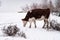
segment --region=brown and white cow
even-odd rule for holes
[[[31,23],[34,22],[35,26],[36,29],[36,19],[43,20],[44,20],[44,24],[43,28],[48,28],[48,24],[49,24],[48,20],[50,13],[50,9],[49,8],[45,9],[34,9],[30,11],[28,11],[25,18],[23,19],[22,19],[24,27],[26,25],[29,20],[30,26],[29,26],[31,29]],[[46,27],[44,26],[47,25]]]

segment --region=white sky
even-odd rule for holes
[[[24,7],[26,4],[37,3],[47,3],[47,0],[0,0],[1,1],[0,12],[16,12],[20,10],[22,8],[20,7]],[[56,2],[53,0],[53,4],[54,3]]]

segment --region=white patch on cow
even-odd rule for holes
[[[35,21],[35,18],[34,17],[30,18],[29,19],[30,26],[33,24],[31,23]],[[34,22],[34,24],[35,24],[35,23]]]
[[[32,22],[36,19],[33,17],[31,18],[29,18],[29,22]]]
[[[42,17],[36,20],[44,20],[46,18],[44,16],[40,16]]]
[[[38,19],[33,18],[35,17],[29,18],[29,22],[31,23],[35,21],[36,20],[44,20],[46,18],[44,16],[40,16],[42,17]]]

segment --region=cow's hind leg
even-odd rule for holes
[[[51,29],[50,25],[50,21],[49,23],[48,19],[46,19],[46,24],[47,24],[46,28],[49,29]]]
[[[45,28],[46,24],[45,20],[44,19],[44,24],[42,28]]]
[[[50,28],[49,24],[48,19],[46,19],[44,20],[44,24],[43,28],[45,28],[50,29]]]
[[[31,28],[32,20],[33,19],[29,18],[29,22],[30,24],[29,28]]]
[[[44,19],[44,24],[43,28],[48,28],[48,19]]]
[[[36,20],[34,20],[34,23],[36,29]]]

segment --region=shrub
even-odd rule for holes
[[[50,23],[50,26],[55,30],[60,31],[60,24],[58,23],[54,20],[53,19]]]
[[[3,31],[3,32],[9,36],[15,36],[16,34],[19,30],[19,27],[18,29],[16,25],[9,25],[6,29],[4,26]]]

